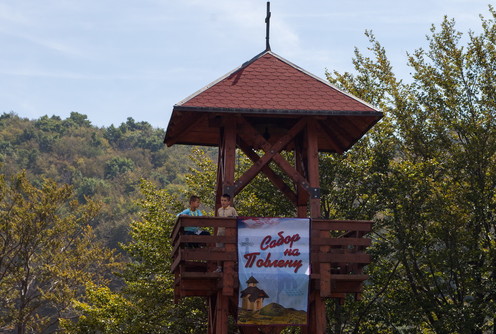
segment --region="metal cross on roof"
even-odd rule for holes
[[[267,4],[267,15],[265,19],[266,27],[266,51],[270,51],[271,50],[269,42],[270,23],[271,12],[270,11],[270,1],[268,1]]]

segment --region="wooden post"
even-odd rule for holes
[[[298,136],[294,142],[295,146],[295,165],[296,169],[302,176],[307,177],[307,164],[306,151],[303,146],[303,141],[301,136]],[[308,215],[308,202],[309,198],[307,190],[303,188],[303,186],[299,184],[296,184],[297,194],[297,218],[306,218]]]
[[[215,311],[215,323],[213,327],[215,328],[215,334],[228,334],[228,307],[229,297],[223,296],[222,294],[222,290],[218,290]]]
[[[224,177],[222,187],[222,192],[228,194],[232,197],[234,197],[234,188],[233,190],[234,182],[235,169],[236,151],[236,118],[233,116],[225,116],[224,119],[224,162]]]
[[[320,208],[320,179],[318,162],[319,164],[317,129],[318,125],[315,119],[309,119],[307,123],[307,129],[306,133],[307,143],[308,173],[308,179],[311,191],[310,192],[310,218],[320,218],[321,213]],[[326,315],[325,304],[322,297],[322,294],[330,294],[330,264],[320,264],[320,273],[321,277],[320,282],[320,293],[314,292],[315,296],[314,297],[313,306],[311,309],[313,320],[309,327],[312,331],[312,333],[324,333],[326,329]],[[328,247],[324,246],[322,250],[326,251]]]
[[[311,189],[310,194],[310,218],[320,218],[320,185],[319,176],[318,155],[318,151],[317,124],[315,119],[310,118],[307,123],[307,130],[306,132],[307,144],[308,172],[308,177],[309,185]]]
[[[208,298],[208,326],[207,330],[208,334],[215,334],[215,320],[216,304],[216,300],[217,296],[213,295]]]
[[[225,150],[224,148],[225,144],[224,137],[224,129],[220,127],[219,132],[218,157],[217,168],[217,172],[215,202],[214,200],[215,206],[215,214],[220,206],[220,198],[222,194],[223,189],[224,171]]]

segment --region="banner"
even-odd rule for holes
[[[238,270],[240,284],[238,306],[238,325],[307,325],[308,294],[310,275],[310,219],[304,218],[237,218],[238,232]]]

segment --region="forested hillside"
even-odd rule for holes
[[[84,203],[86,196],[102,202],[103,206],[95,221],[95,226],[98,237],[107,240],[107,245],[115,247],[119,241],[127,240],[129,223],[137,209],[135,201],[139,195],[138,186],[142,178],[152,181],[160,188],[180,189],[184,181],[184,176],[192,162],[188,157],[192,148],[178,145],[167,149],[163,143],[165,130],[152,127],[148,122],[137,122],[131,118],[118,126],[99,128],[92,125],[85,115],[73,112],[66,120],[56,116],[44,116],[35,120],[23,118],[13,113],[5,113],[0,116],[0,171],[8,177],[22,170],[26,170],[27,177],[36,184],[40,183],[41,178],[49,178],[61,184],[68,184],[72,186],[80,202]]]

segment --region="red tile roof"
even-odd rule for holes
[[[365,102],[336,88],[325,80],[318,78],[270,51],[266,51],[175,105],[169,123],[164,141],[169,146],[177,144],[218,146],[220,142],[223,123],[231,116],[235,116],[240,123],[242,119],[255,127],[265,127],[256,131],[269,131],[273,134],[286,132],[300,119],[318,116],[319,124],[316,128],[318,139],[318,150],[328,152],[343,152],[347,150],[369,130],[382,116],[381,112]]]
[[[246,110],[273,110],[319,112],[346,112],[377,112],[378,110],[366,103],[341,91],[327,82],[309,73],[270,51],[265,51],[240,67],[190,96],[176,105],[180,110],[181,107]]]

